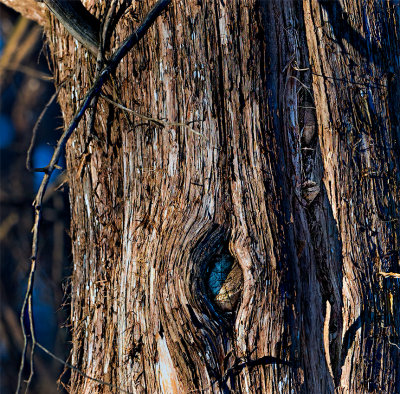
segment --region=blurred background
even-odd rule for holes
[[[38,25],[22,17],[0,3],[0,390],[2,394],[14,393],[16,389],[23,341],[19,320],[19,316],[26,288],[30,262],[33,215],[32,202],[41,181],[42,173],[29,172],[26,168],[26,156],[36,122],[55,91],[42,30]],[[69,352],[69,287],[68,283],[71,261],[68,232],[69,224],[68,189],[63,183],[64,175],[62,170],[53,176],[52,183],[45,197],[39,244],[39,256],[33,295],[33,303],[37,341],[59,357],[67,361]],[[45,167],[49,162],[55,145],[61,133],[63,124],[59,107],[55,99],[48,107],[37,130],[37,138],[32,154],[32,167]],[[64,366],[38,348],[35,354],[35,375],[30,393],[52,393],[65,391],[62,386],[68,381],[68,372],[63,374]],[[28,376],[30,369],[26,367],[24,377]]]

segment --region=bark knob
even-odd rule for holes
[[[306,200],[307,204],[311,204],[318,195],[320,192],[320,187],[316,182],[309,180],[305,181],[302,185],[302,195],[305,200]]]

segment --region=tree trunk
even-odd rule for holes
[[[123,60],[107,89],[112,100],[136,112],[128,112],[100,97],[93,131],[88,126],[90,110],[68,143],[67,152],[72,220],[71,233],[73,246],[72,307],[72,364],[87,374],[130,392],[168,393],[209,392],[351,393],[400,391],[400,301],[398,280],[378,272],[399,272],[399,219],[400,151],[399,2],[289,0],[175,1],[151,28],[143,41]],[[65,82],[59,101],[67,124],[94,78],[96,60],[53,19],[48,34],[58,83]],[[134,2],[115,28],[110,47],[115,49],[146,14],[152,3]],[[118,391],[72,372],[70,392],[83,393]],[[105,3],[85,2],[86,7],[97,17],[104,14]]]

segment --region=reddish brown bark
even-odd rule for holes
[[[112,84],[107,89],[116,101],[137,112],[135,116],[99,98],[94,133],[84,121],[69,142],[67,152],[71,204],[74,269],[72,280],[73,363],[86,373],[132,392],[318,392],[395,392],[399,390],[399,290],[397,281],[377,273],[399,271],[399,116],[395,109],[399,99],[399,14],[395,3],[346,1],[208,1],[187,1],[175,2],[119,67]],[[48,33],[58,82],[67,81],[60,99],[66,123],[93,79],[95,60],[54,22]],[[223,311],[210,294],[207,282],[216,258],[230,253],[241,268],[229,277],[241,294],[234,311]],[[115,48],[132,31],[151,5],[147,2],[133,3],[113,34],[110,48]],[[70,391],[84,393],[109,390],[73,372]],[[103,14],[101,5],[86,5],[97,16]],[[161,119],[169,125],[161,128],[156,119]]]

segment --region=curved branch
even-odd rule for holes
[[[43,2],[51,12],[59,21],[71,35],[95,55],[97,55],[100,43],[100,21],[90,13],[83,5],[80,1],[58,0],[43,0]]]
[[[25,17],[33,20],[42,26],[48,25],[48,17],[46,17],[46,7],[58,20],[70,34],[95,55],[97,55],[100,42],[100,21],[86,9],[80,1],[68,0],[0,0],[3,3],[18,12]]]

